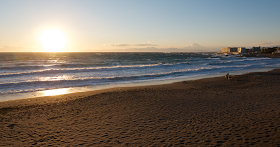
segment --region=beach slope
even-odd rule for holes
[[[222,77],[204,79],[193,81],[185,81],[171,84],[152,86],[118,88],[99,91],[79,93],[58,96],[1,102],[0,105],[0,146],[46,146],[50,145],[55,146],[76,146],[80,145],[89,146],[250,146],[280,146],[280,69],[268,72],[258,73],[252,73],[239,76],[234,76],[229,80]]]

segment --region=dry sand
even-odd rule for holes
[[[273,70],[275,71],[260,73],[253,73],[240,76],[233,76],[231,80],[227,80],[223,77],[205,79],[164,85],[140,87],[120,88],[91,92],[78,93],[58,96],[2,102],[0,104],[0,146],[80,146],[78,145],[87,146],[280,146],[280,70]]]

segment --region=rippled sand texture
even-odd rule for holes
[[[78,145],[93,146],[200,146],[280,146],[280,93],[279,89],[280,85],[280,70],[275,70],[271,72],[261,73],[255,73],[239,76],[232,76],[232,80],[227,80],[223,77],[182,82],[165,85],[141,87],[123,88],[107,90],[97,93],[82,93],[60,96],[26,100],[5,102],[0,103],[0,146],[46,146],[50,145],[57,146],[74,146]]]

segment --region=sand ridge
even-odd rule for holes
[[[276,89],[280,86],[280,70],[274,70],[270,72],[254,73],[238,76],[232,76],[232,80],[227,80],[223,77],[203,79],[194,81],[186,81],[165,85],[119,88],[94,92],[79,93],[66,95],[22,100],[5,102],[0,103],[0,124],[1,128],[0,135],[0,146],[76,146],[80,145],[87,146],[280,146],[280,91]]]

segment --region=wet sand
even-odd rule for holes
[[[258,73],[254,73],[238,76],[232,76],[232,80],[227,80],[223,77],[203,79],[194,81],[185,81],[171,84],[152,86],[121,88],[103,90],[48,97],[0,102],[0,146],[80,146],[78,145],[87,146],[280,146],[280,69],[268,72]]]

